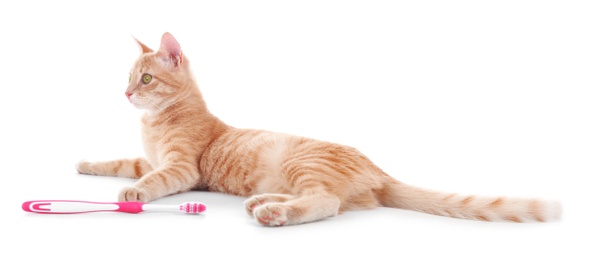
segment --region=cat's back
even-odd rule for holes
[[[282,133],[278,133],[264,130],[248,129],[230,128],[212,142],[203,155],[201,159],[201,165],[207,173],[220,173],[224,171],[232,171],[232,169],[226,167],[238,167],[244,170],[253,170],[271,163],[279,165],[291,155],[300,150],[311,150],[312,147],[320,146],[323,142],[308,138]]]

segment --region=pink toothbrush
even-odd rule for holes
[[[146,204],[142,202],[94,202],[84,201],[62,200],[36,200],[32,201],[28,201],[22,204],[23,211],[50,214],[69,214],[95,212],[117,212],[138,213],[144,211],[162,211],[179,212],[195,214],[205,211],[206,207],[204,204],[196,202],[188,202],[177,205],[166,205]]]

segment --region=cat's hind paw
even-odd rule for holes
[[[244,201],[246,211],[252,218],[253,216],[253,212],[255,208],[264,204],[265,204],[265,200],[260,200],[262,199],[255,197],[257,196],[254,196]]]
[[[296,197],[295,196],[286,194],[271,194],[267,193],[265,194],[255,195],[251,197],[244,201],[245,208],[247,213],[251,216],[253,216],[253,212],[255,208],[262,205],[267,203],[278,202],[282,203],[292,199]]]
[[[253,214],[256,221],[261,224],[265,226],[281,226],[286,225],[288,220],[286,207],[280,203],[269,203],[258,207],[254,209]]]

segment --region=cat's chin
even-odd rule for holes
[[[132,105],[133,106],[137,109],[147,110],[151,110],[147,103],[145,104],[133,98],[132,98],[128,100]]]
[[[151,107],[139,104],[136,104],[132,103],[133,107],[137,109],[142,110],[150,114],[154,114],[162,110],[157,107]]]
[[[135,109],[142,110],[146,112],[151,113],[151,114],[156,113],[156,109],[152,109],[148,107],[145,106],[132,103],[132,104]]]

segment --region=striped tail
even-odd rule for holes
[[[392,178],[385,186],[384,190],[379,195],[379,200],[383,206],[412,210],[432,214],[457,218],[486,221],[534,222],[544,222],[559,219],[562,213],[560,202],[535,199],[496,197],[490,197],[470,195],[461,195],[450,193],[436,192],[404,184]]]

